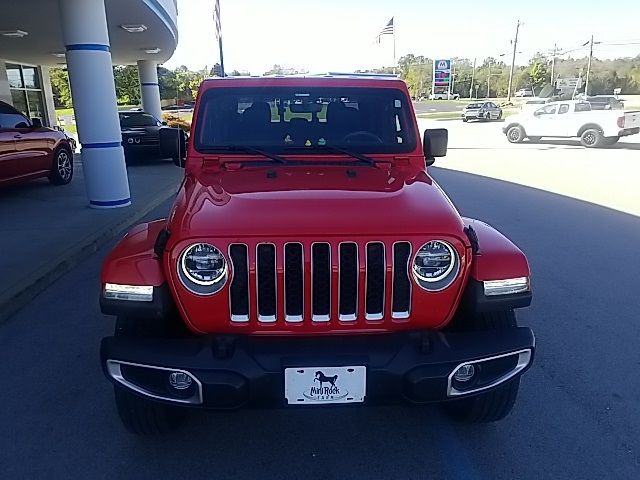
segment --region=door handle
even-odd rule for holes
[[[23,138],[22,135],[18,134],[14,135],[15,140],[16,139],[20,139]]]

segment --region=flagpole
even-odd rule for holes
[[[224,64],[223,53],[222,38],[220,35],[219,40],[219,51],[220,67],[221,77],[225,77],[225,73]]]

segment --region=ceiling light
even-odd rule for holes
[[[22,38],[28,35],[28,32],[21,30],[2,30],[1,32],[0,30],[0,35],[11,38]]]
[[[145,25],[141,24],[130,24],[128,25],[121,25],[121,27],[125,30],[130,33],[141,33],[148,29]]]
[[[157,48],[154,48],[144,49],[144,52],[148,54],[158,54],[161,50],[162,49],[155,47]]]
[[[67,55],[65,53],[59,52],[52,52],[51,55],[58,58],[63,58]]]

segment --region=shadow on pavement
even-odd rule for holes
[[[524,142],[530,144],[545,145],[568,146],[578,147],[583,148],[587,148],[582,146],[579,140],[555,139],[543,139],[535,142],[529,141]],[[602,146],[597,148],[599,150],[614,150],[618,149],[633,150],[640,150],[640,143],[634,143],[628,142],[620,141],[613,145],[606,146]]]

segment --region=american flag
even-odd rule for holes
[[[220,9],[220,5],[219,0],[215,0],[214,13],[214,20],[216,32],[216,37],[219,41],[221,37],[221,26]]]
[[[379,34],[377,35],[376,40],[379,44],[381,36],[386,35],[393,35],[394,33],[394,17],[392,17],[385,27],[381,30]]]

